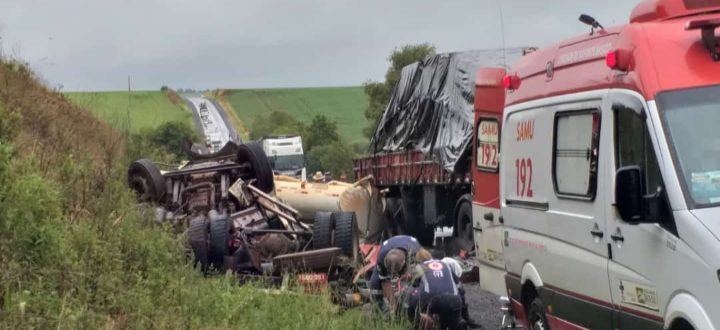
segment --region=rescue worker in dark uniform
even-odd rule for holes
[[[433,259],[424,262],[416,266],[413,272],[413,279],[410,286],[405,290],[403,306],[406,310],[410,319],[419,325],[420,313],[439,316],[440,329],[465,329],[467,325],[463,320],[462,315],[463,303],[455,276],[451,268],[440,260]]]
[[[463,286],[461,282],[462,272],[463,274],[462,267],[456,259],[448,257],[444,257],[440,260],[450,268],[454,276],[453,277],[458,288],[459,296],[461,297],[463,305],[461,313],[462,317],[467,325],[469,329],[477,329],[482,327],[474,321],[470,316],[467,303],[465,297],[465,291]]]
[[[414,261],[416,254],[420,251],[424,251],[428,255],[430,254],[422,248],[416,238],[404,235],[400,235],[389,238],[382,243],[378,256],[377,261],[370,280],[370,286],[376,301],[383,311],[387,307],[394,313],[396,305],[395,293],[392,287],[391,278],[403,276],[408,271],[408,264]],[[383,296],[389,303],[390,306],[384,306]]]

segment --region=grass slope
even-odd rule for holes
[[[255,116],[274,110],[281,110],[290,114],[299,120],[308,123],[315,114],[323,114],[330,118],[338,123],[338,131],[349,143],[367,143],[367,139],[363,136],[362,131],[367,122],[364,112],[368,105],[368,101],[362,87],[352,87],[301,88],[277,89],[229,90],[226,94],[227,99],[235,111],[246,125],[252,123]]]
[[[128,123],[128,108],[130,120],[129,127],[131,131],[138,131],[144,128],[153,128],[170,121],[186,121],[191,123],[191,113],[185,109],[183,101],[171,97],[167,94],[159,91],[143,91],[131,92],[128,99],[128,92],[73,92],[64,94],[74,103],[84,108],[92,110],[102,119],[117,128],[126,128]]]
[[[294,291],[267,293],[257,286],[238,286],[236,276],[205,278],[187,262],[182,238],[167,227],[153,225],[153,211],[138,206],[126,183],[127,166],[130,160],[153,155],[154,151],[98,119],[90,112],[69,101],[67,97],[45,87],[25,64],[0,59],[0,218],[0,329],[389,329],[400,329],[402,325],[368,318],[357,310],[342,312],[330,303],[329,295],[310,296]],[[136,115],[147,125],[156,117]]]

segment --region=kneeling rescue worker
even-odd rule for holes
[[[407,310],[409,319],[419,326],[421,314],[438,315],[441,329],[464,329],[469,325],[463,319],[464,300],[461,295],[458,283],[458,279],[449,265],[437,259],[432,259],[421,263],[415,267],[411,284],[403,294],[404,302],[403,307]]]
[[[391,312],[395,311],[396,304],[395,293],[391,280],[393,277],[398,278],[406,274],[409,268],[408,264],[420,257],[423,261],[431,258],[430,253],[421,247],[416,238],[404,235],[398,235],[385,240],[382,244],[378,255],[376,267],[373,270],[370,282],[370,286],[376,301],[381,309],[385,311],[387,307]],[[389,306],[385,306],[383,296],[388,302]]]

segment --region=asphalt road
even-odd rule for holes
[[[482,325],[482,329],[500,329],[502,318],[502,313],[500,309],[499,297],[494,294],[488,292],[480,289],[479,284],[465,284],[466,296],[466,303],[468,304],[471,317],[478,324]]]
[[[204,136],[213,141],[219,141],[219,147],[215,148],[211,148],[211,153],[216,151],[230,141],[239,142],[239,138],[237,134],[230,124],[224,111],[218,104],[207,98],[201,95],[185,96],[194,113],[193,116],[196,128],[200,130]],[[207,109],[207,117],[205,120],[201,119],[201,110],[200,106],[203,102]]]

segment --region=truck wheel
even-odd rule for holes
[[[415,193],[412,190],[401,194],[401,201],[400,205],[402,210],[405,234],[415,237],[422,246],[432,246],[434,242],[434,226],[425,225],[422,213],[422,205],[417,201],[422,199],[422,195]]]
[[[223,217],[219,217],[210,223],[210,261],[217,270],[223,270],[224,262],[224,258],[228,251],[227,243],[228,235],[227,218]]]
[[[469,202],[463,202],[459,207],[455,224],[455,233],[456,237],[460,239],[463,245],[471,248],[474,247],[474,234],[473,229],[472,208]]]
[[[141,159],[131,163],[128,170],[128,183],[130,188],[136,192],[140,201],[145,201],[158,202],[164,197],[166,192],[165,179],[155,164],[150,159]]]
[[[261,190],[266,193],[272,193],[274,186],[274,181],[273,172],[267,157],[260,144],[256,142],[249,142],[239,146],[238,148],[237,159],[238,163],[249,162],[251,167],[253,176],[256,180],[255,185]]]
[[[384,227],[383,236],[381,242],[393,236],[405,234],[403,229],[405,220],[404,221],[404,216],[400,202],[397,198],[386,198],[386,208],[384,214]]]
[[[209,264],[208,259],[208,238],[207,223],[205,217],[197,217],[190,220],[189,229],[189,240],[190,246],[194,255],[195,265],[200,265],[202,271],[206,272]]]
[[[344,255],[350,258],[353,262],[358,260],[358,251],[359,247],[358,234],[358,229],[356,216],[354,212],[333,212],[336,224],[334,246],[342,249]]]
[[[332,212],[321,211],[316,213],[315,220],[313,226],[313,249],[321,249],[328,248],[333,246],[333,231],[335,227],[335,219]]]
[[[531,330],[545,330],[549,329],[548,323],[545,314],[545,309],[544,305],[542,301],[538,296],[532,302],[529,308],[528,313],[528,318]]]

